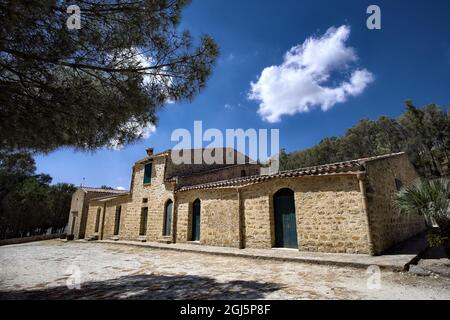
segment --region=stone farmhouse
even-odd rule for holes
[[[177,165],[172,161],[171,150],[155,154],[150,147],[145,158],[136,162],[132,169],[131,187],[129,191],[105,193],[101,196],[85,198],[84,202],[88,208],[85,226],[76,224],[73,212],[80,212],[80,209],[73,209],[69,221],[69,229],[75,234],[75,238],[150,241],[170,243],[184,243],[241,248],[290,248],[306,251],[348,253],[380,254],[388,248],[425,230],[425,222],[420,216],[399,214],[392,202],[392,195],[403,185],[410,184],[419,177],[405,153],[398,153],[280,172],[263,176],[260,172],[260,165],[246,160],[245,164],[229,165],[185,164]],[[239,156],[243,155],[232,149],[225,149],[224,154]],[[193,153],[203,151],[197,148]],[[73,196],[78,197],[79,190]]]

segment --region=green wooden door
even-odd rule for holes
[[[294,248],[298,248],[297,235],[294,193],[291,189],[283,189],[274,194],[274,207],[275,229],[275,237],[276,247]]]
[[[201,210],[200,200],[195,200],[193,204],[192,224],[192,241],[199,241],[200,239],[200,224],[201,218],[200,214]]]
[[[172,218],[172,209],[173,205],[172,201],[169,201],[166,205],[165,216],[164,235],[169,235],[171,234]]]

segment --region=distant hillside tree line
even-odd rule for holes
[[[67,222],[71,201],[71,197],[76,188],[71,184],[62,183],[51,185],[52,177],[46,174],[36,174],[36,168],[34,158],[28,153],[0,151],[0,239],[20,237],[43,234],[49,229],[53,232],[61,232],[64,228]]]
[[[435,104],[428,105],[421,108],[415,107],[411,101],[406,101],[406,111],[395,119],[383,116],[374,121],[367,119],[363,119],[356,125],[347,130],[343,136],[325,138],[316,145],[308,149],[287,153],[281,149],[280,158],[280,169],[285,170],[318,165],[390,153],[405,151],[421,175],[428,178],[448,175],[448,167],[450,155],[450,116],[449,111]]]

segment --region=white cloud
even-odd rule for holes
[[[126,190],[125,188],[121,186],[118,186],[114,189],[119,190],[123,190],[121,191]]]
[[[225,103],[224,108],[229,110],[233,109],[233,106],[230,104],[226,104]]]
[[[137,132],[136,133],[143,139],[149,138],[156,130],[156,126],[149,124],[145,126],[143,126],[139,123],[133,119],[129,121],[120,129],[127,131]],[[124,146],[119,139],[112,139],[109,143],[109,148],[115,150],[121,150]]]
[[[144,72],[143,81],[143,85],[150,85],[154,83],[164,84],[164,86],[171,87],[172,85],[173,78],[169,76],[153,75]],[[141,52],[138,49],[134,48],[131,50],[133,54],[133,59],[138,62],[141,68],[148,68],[156,64],[156,61],[151,57]],[[176,102],[168,96],[165,101],[166,104],[173,104]],[[167,70],[167,67],[161,67],[161,71]]]
[[[149,126],[141,127],[138,129],[141,130],[142,134],[142,137],[145,139],[150,137],[150,135],[156,131],[156,127],[153,125],[147,125]]]
[[[342,82],[336,86],[332,86],[325,84],[335,72],[343,76],[349,72],[351,64],[357,61],[358,57],[354,49],[345,45],[350,33],[350,28],[344,25],[338,28],[331,27],[323,36],[317,38],[311,37],[305,40],[303,44],[295,46],[286,52],[282,65],[266,67],[262,72],[256,82],[252,82],[249,99],[259,102],[258,114],[265,120],[272,123],[280,121],[282,115],[292,115],[297,113],[308,112],[318,105],[324,112],[336,104],[345,102],[349,96],[356,96],[362,93],[369,83],[374,80],[372,73],[365,69],[353,69],[348,80]]]

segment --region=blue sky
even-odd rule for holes
[[[135,161],[145,156],[145,148],[152,146],[156,152],[173,147],[176,143],[170,140],[172,131],[178,128],[193,129],[194,120],[202,120],[204,130],[208,128],[280,129],[280,147],[292,151],[312,146],[327,136],[340,135],[362,118],[375,119],[382,115],[396,116],[403,112],[405,99],[411,99],[419,106],[434,102],[447,107],[450,101],[450,0],[421,1],[372,1],[350,0],[340,1],[310,0],[238,0],[194,0],[184,12],[181,27],[189,30],[196,36],[206,33],[212,36],[220,46],[221,55],[205,90],[190,103],[169,104],[158,113],[159,121],[156,131],[146,139],[117,151],[100,149],[94,153],[86,153],[65,149],[36,157],[38,171],[50,174],[55,182],[83,183],[90,186],[108,185],[114,187],[129,187],[131,168]],[[381,30],[368,30],[366,26],[366,8],[371,4],[377,4],[381,9]],[[289,64],[284,55],[295,46],[297,50],[291,52],[291,58],[301,64]],[[320,55],[321,44],[335,54]],[[258,113],[261,104],[265,105],[266,114]],[[360,70],[365,77],[351,77]],[[253,91],[254,100],[248,99]],[[264,69],[266,76],[261,77]]]

